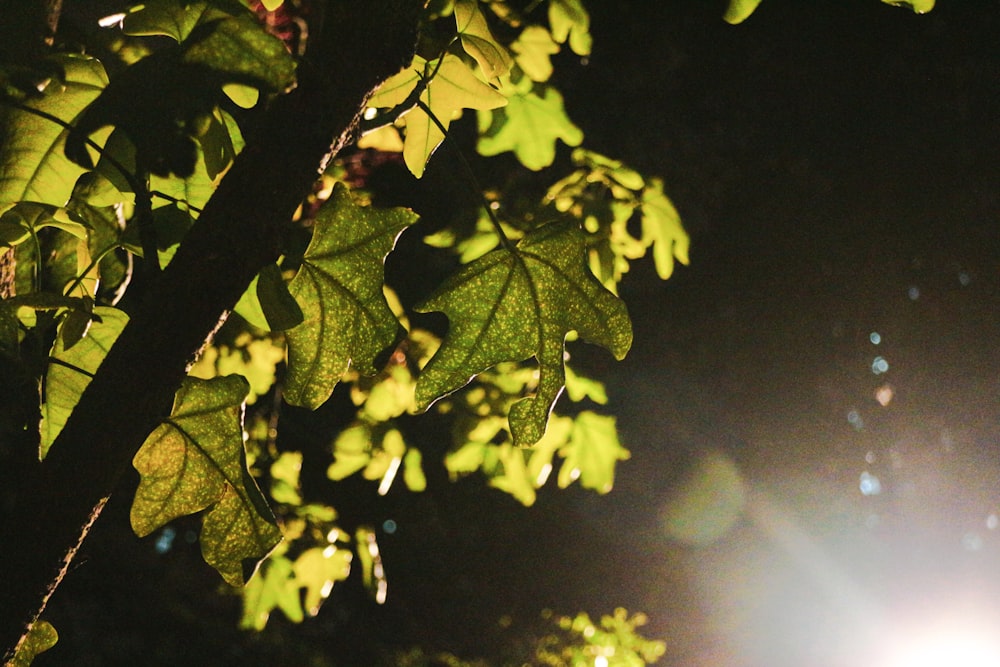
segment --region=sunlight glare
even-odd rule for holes
[[[889,653],[889,657],[882,667],[976,667],[994,667],[1000,664],[1000,644],[994,635],[985,630],[965,627],[948,627],[924,634],[911,634]]]

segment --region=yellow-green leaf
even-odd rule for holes
[[[415,492],[425,491],[427,483],[426,478],[422,469],[422,455],[419,450],[411,447],[407,450],[403,460],[404,474],[404,483],[409,490]]]
[[[589,14],[583,6],[581,0],[550,0],[549,7],[549,20],[553,38],[560,43],[568,42],[572,51],[578,55],[585,56],[591,54],[592,40],[589,30],[590,22]]]
[[[731,24],[738,24],[742,22],[752,14],[762,0],[730,0],[724,15],[724,20]]]
[[[931,11],[935,5],[935,0],[882,0],[887,4],[900,7],[909,7],[916,13],[921,14]]]
[[[663,184],[660,179],[652,179],[642,194],[642,241],[647,247],[652,245],[653,256],[657,272],[660,278],[666,280],[672,275],[675,259],[685,265],[689,265],[689,248],[690,240],[681,223],[679,215],[672,203],[662,190]]]
[[[152,433],[134,457],[133,464],[141,476],[130,514],[133,529],[141,538],[176,518],[205,510],[200,541],[204,558],[233,586],[244,585],[257,565],[281,539],[281,534],[262,494],[247,468],[243,437],[243,402],[249,390],[248,382],[240,376],[232,375],[208,380],[187,378],[176,396],[172,415]]]
[[[0,104],[0,146],[0,205],[21,201],[30,201],[61,207],[67,203],[77,180],[86,170],[67,158],[64,153],[65,140],[70,132],[57,123],[27,111]],[[24,101],[25,106],[72,124],[109,83],[101,63],[93,58],[66,54],[57,57],[56,64],[65,71],[63,81],[51,83],[39,96]],[[108,132],[102,130],[91,138],[100,145]]]
[[[510,442],[499,445],[496,449],[503,471],[489,479],[490,485],[511,495],[525,506],[532,506],[536,499],[535,487],[529,476],[525,459],[527,455],[526,450],[513,446]]]
[[[582,487],[594,490],[602,494],[609,492],[613,486],[616,461],[629,459],[631,453],[619,443],[615,418],[594,413],[590,411],[583,411],[574,420],[572,434],[569,442],[560,449],[559,454],[565,459],[560,470],[558,483],[561,488],[565,488],[578,478]]]
[[[568,398],[577,403],[585,398],[602,405],[608,403],[608,398],[604,384],[594,379],[579,375],[567,364],[565,367],[566,375],[565,381]]]
[[[292,562],[283,556],[273,556],[267,560],[256,575],[249,580],[243,593],[243,613],[240,625],[245,629],[263,630],[273,609],[278,608],[293,622],[302,622],[303,612],[299,594],[299,584],[295,580]]]
[[[302,309],[303,321],[286,333],[289,347],[289,364],[284,396],[291,404],[315,408],[326,401],[336,384],[352,364],[367,375],[375,371],[374,358],[394,341],[399,325],[387,303],[383,291],[383,262],[401,231],[417,219],[415,214],[402,208],[382,209],[355,205],[346,187],[338,183],[329,199],[318,212],[312,240],[304,255],[302,267],[289,285],[289,290]]]
[[[561,94],[554,87],[533,85],[530,79],[525,78],[522,82],[505,86],[503,91],[508,101],[507,106],[496,111],[482,110],[478,114],[480,135],[477,145],[478,152],[486,157],[512,150],[524,166],[536,171],[551,165],[555,157],[557,140],[561,140],[569,146],[577,146],[582,142],[583,133],[566,115]]]
[[[49,449],[62,429],[83,392],[128,321],[127,315],[122,311],[109,307],[97,306],[94,310],[94,318],[85,336],[67,350],[62,336],[58,336],[51,352],[52,363],[48,366],[45,384],[45,400],[41,409],[42,417],[40,427],[40,458],[44,459]]]
[[[511,46],[516,55],[516,62],[527,76],[534,81],[543,82],[549,79],[553,70],[551,56],[559,52],[560,48],[546,28],[536,25],[531,25],[524,28],[518,38]]]
[[[477,61],[487,81],[499,84],[499,79],[510,71],[512,60],[506,48],[497,42],[489,30],[486,20],[479,6],[479,0],[456,0],[454,7],[454,14],[463,49]]]
[[[370,425],[360,422],[356,422],[339,433],[333,444],[334,460],[327,469],[327,475],[331,480],[338,481],[366,467],[371,459],[372,437],[372,430]]]
[[[40,620],[33,624],[27,636],[17,651],[12,661],[6,667],[28,667],[38,655],[53,647],[58,642],[58,634],[53,626],[48,621]]]
[[[319,610],[322,603],[328,596],[334,584],[347,578],[350,572],[352,557],[350,550],[336,548],[332,544],[324,548],[315,547],[304,551],[296,560],[293,566],[293,570],[298,587],[305,589],[304,607],[307,614],[314,616]]]
[[[456,56],[448,53],[441,61],[426,61],[416,56],[411,66],[388,80],[376,91],[369,103],[372,107],[383,107],[394,106],[405,101],[422,77],[434,75],[418,98],[447,131],[451,121],[465,108],[485,110],[497,108],[507,104],[507,98],[476,77],[472,69]],[[404,160],[409,170],[419,179],[422,175],[427,161],[446,136],[424,109],[414,106],[401,117],[405,125]]]
[[[418,379],[415,397],[418,409],[424,409],[438,398],[465,385],[475,375],[503,361],[522,361],[533,357],[538,362],[539,380],[535,396],[514,403],[509,419],[516,446],[535,444],[544,434],[549,413],[564,384],[564,340],[569,331],[577,331],[583,339],[606,347],[618,360],[624,357],[632,342],[632,327],[624,303],[601,285],[587,269],[583,233],[572,223],[555,223],[525,236],[514,249],[500,248],[463,267],[417,309],[422,312],[441,311],[448,315],[450,326],[447,336]]]
[[[183,62],[204,65],[238,82],[251,83],[270,91],[283,91],[291,87],[295,81],[296,63],[280,40],[266,32],[253,15],[242,15],[238,17],[230,17],[211,23],[205,36],[188,45],[184,53]]]
[[[122,24],[123,31],[127,34],[135,36],[167,36],[179,42],[184,41],[196,27],[238,16],[252,16],[248,9],[238,2],[222,0],[147,0],[129,8]]]

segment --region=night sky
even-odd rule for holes
[[[920,16],[870,0],[766,0],[747,23],[733,27],[720,20],[725,2],[625,2],[590,2],[595,48],[587,64],[561,56],[557,82],[590,147],[662,178],[693,237],[690,265],[662,284],[647,263],[635,263],[621,290],[634,319],[636,338],[630,357],[617,366],[603,350],[579,348],[575,354],[605,374],[624,443],[632,452],[609,495],[545,489],[529,510],[472,479],[415,496],[401,491],[379,501],[350,483],[339,492],[346,510],[378,525],[391,517],[400,527],[381,541],[391,589],[387,606],[377,609],[356,586],[338,587],[321,615],[298,629],[276,622],[282,642],[298,641],[342,664],[367,664],[374,643],[425,643],[472,657],[497,650],[509,635],[497,621],[532,622],[543,608],[600,615],[621,606],[650,615],[646,633],[667,641],[666,666],[737,667],[889,665],[885,656],[899,636],[918,637],[929,622],[970,619],[1000,628],[1000,231],[1000,3],[940,0],[932,14]],[[51,618],[64,637],[45,664],[133,664],[144,653],[151,664],[272,664],[291,649],[236,635],[233,600],[215,602],[213,627],[189,615],[216,581],[191,548],[166,566],[129,534],[121,500],[100,523],[86,555],[55,598]],[[428,188],[444,189],[443,169],[428,171]]]

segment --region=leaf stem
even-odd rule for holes
[[[187,210],[193,211],[200,214],[203,210],[190,204],[185,200],[177,198],[157,190],[151,190],[149,194],[152,197],[158,198],[176,204],[185,206]]]
[[[99,263],[109,253],[123,247],[121,244],[116,242],[103,249],[95,256],[91,260],[87,267],[78,275],[65,291],[68,294],[73,292],[83,281],[86,277]]]
[[[60,365],[69,369],[77,372],[91,379],[94,377],[94,373],[88,371],[75,365],[58,358],[51,356],[48,359],[50,364]]]
[[[426,104],[422,100],[418,100],[417,105],[433,122],[444,135],[445,139],[454,150],[467,177],[470,187],[474,190],[498,236],[501,244],[508,252],[517,255],[515,245],[509,238],[504,231],[499,220],[489,202],[486,198],[474,172],[464,153],[451,136],[449,132]]]

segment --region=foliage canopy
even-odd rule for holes
[[[172,410],[128,446],[140,482],[132,504],[131,523],[137,536],[151,535],[179,516],[201,513],[203,557],[244,596],[243,627],[261,629],[276,608],[294,622],[317,613],[334,585],[359,566],[376,599],[385,599],[387,584],[374,531],[364,526],[350,535],[339,528],[334,507],[305,495],[300,480],[303,452],[276,440],[274,427],[282,403],[318,409],[341,384],[357,408],[351,425],[330,437],[328,477],[332,482],[359,473],[386,494],[399,476],[410,493],[426,489],[425,465],[443,465],[452,480],[474,473],[528,506],[556,468],[560,488],[577,482],[602,494],[611,490],[617,462],[629,458],[610,415],[601,413],[605,388],[575,363],[578,339],[600,346],[621,360],[632,345],[631,319],[616,289],[632,262],[650,254],[662,280],[688,261],[688,238],[661,181],[581,146],[585,136],[566,111],[551,57],[559,53],[591,54],[590,17],[580,0],[523,3],[436,0],[421,11],[419,42],[406,63],[358,85],[371,95],[351,108],[354,132],[304,170],[325,168],[290,220],[273,221],[276,252],[245,279],[233,278],[243,297],[209,305],[226,324],[191,334],[205,347],[188,349],[188,377],[176,389]],[[21,391],[41,397],[35,415],[0,405],[2,437],[43,468],[74,446],[70,426],[89,417],[114,428],[114,415],[80,415],[87,388],[105,374],[104,361],[145,312],[135,304],[162,287],[182,308],[202,295],[170,291],[170,266],[179,256],[212,258],[224,248],[199,245],[207,220],[226,216],[224,192],[245,156],[261,152],[278,167],[282,148],[268,144],[268,119],[294,95],[317,84],[316,59],[326,54],[317,9],[316,35],[290,35],[274,27],[295,10],[278,0],[264,2],[148,0],[107,19],[87,50],[62,44],[0,62],[0,356]],[[479,211],[451,222],[419,221],[411,210],[376,206],[352,154],[398,159],[417,180],[443,143],[453,143],[458,152],[442,157],[483,203]],[[479,185],[452,128],[473,112],[474,149],[482,158],[508,154],[547,183],[541,198]],[[420,302],[402,303],[384,277],[387,256],[409,268],[418,282],[426,255],[449,257],[455,270]],[[449,420],[451,442],[442,460],[431,461],[412,441],[413,416],[431,410]],[[52,627],[38,620],[17,658],[23,664],[56,641]],[[286,173],[254,173],[262,196],[282,190]],[[398,257],[397,242],[403,233],[423,240],[417,258]],[[759,4],[732,0],[725,19],[739,23]],[[628,637],[638,623],[618,613],[604,628]],[[422,314],[437,312],[448,318],[445,332]],[[563,628],[595,627],[582,616]],[[918,12],[934,3],[912,2]]]

